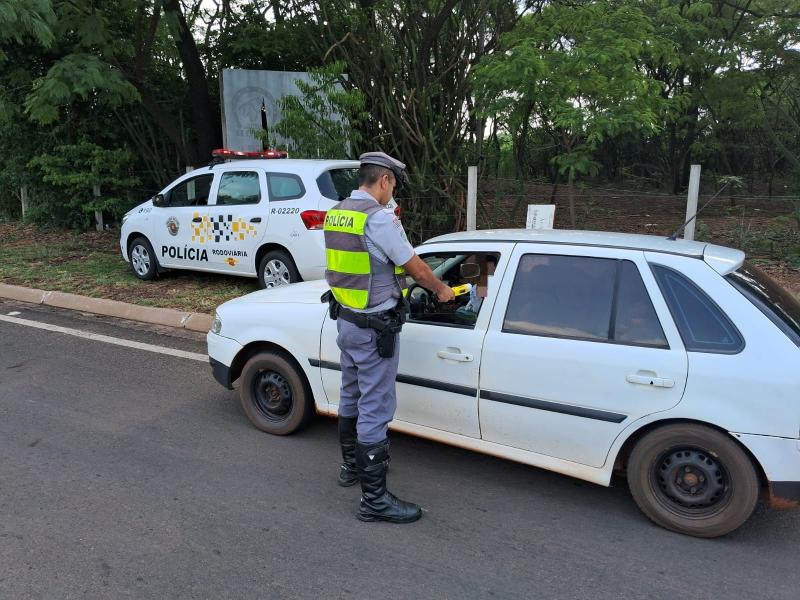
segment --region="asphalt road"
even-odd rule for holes
[[[699,540],[668,532],[651,524],[638,512],[622,480],[608,489],[536,469],[405,436],[394,435],[390,486],[398,495],[422,503],[428,512],[415,525],[367,524],[354,519],[359,491],[337,487],[338,451],[334,421],[319,417],[304,432],[284,438],[263,434],[251,427],[239,406],[237,393],[223,389],[212,378],[206,363],[0,322],[0,598],[511,598],[635,598],[748,599],[800,597],[800,513],[760,510],[743,528],[721,540]],[[19,317],[195,352],[204,352],[202,336],[0,301],[0,316],[19,311]]]

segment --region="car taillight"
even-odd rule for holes
[[[300,213],[300,216],[306,228],[310,230],[318,230],[323,228],[326,211],[311,210],[307,210]]]

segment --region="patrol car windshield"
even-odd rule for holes
[[[358,189],[358,168],[340,168],[326,171],[317,178],[317,184],[321,194],[325,197],[335,201],[340,201],[346,199],[350,195],[353,190]]]
[[[800,348],[800,302],[762,271],[750,263],[745,263],[739,270],[727,276],[728,280]]]

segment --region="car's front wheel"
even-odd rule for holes
[[[738,528],[751,516],[757,504],[759,495],[759,477],[751,460],[732,438],[716,430],[696,424],[676,424],[659,428],[645,435],[635,446],[628,461],[627,476],[630,490],[638,506],[654,522],[666,528],[680,533],[707,538],[722,536]]]
[[[273,250],[265,254],[260,261],[258,269],[258,277],[260,288],[271,288],[298,282],[301,280],[299,273],[293,260],[287,253],[281,250]]]
[[[277,435],[287,435],[303,427],[314,414],[314,404],[312,395],[299,368],[285,355],[278,352],[267,351],[258,353],[249,359],[243,368],[240,380],[240,398],[243,409],[252,424],[260,430]]]
[[[145,237],[137,237],[131,244],[129,248],[129,257],[132,270],[136,277],[143,280],[152,280],[157,276],[158,268],[158,263],[155,254],[151,245]]]

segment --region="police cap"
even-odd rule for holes
[[[407,181],[407,176],[405,171],[406,165],[398,160],[383,152],[370,152],[361,154],[359,158],[361,165],[370,164],[376,165],[391,170],[397,181],[398,188]]]

